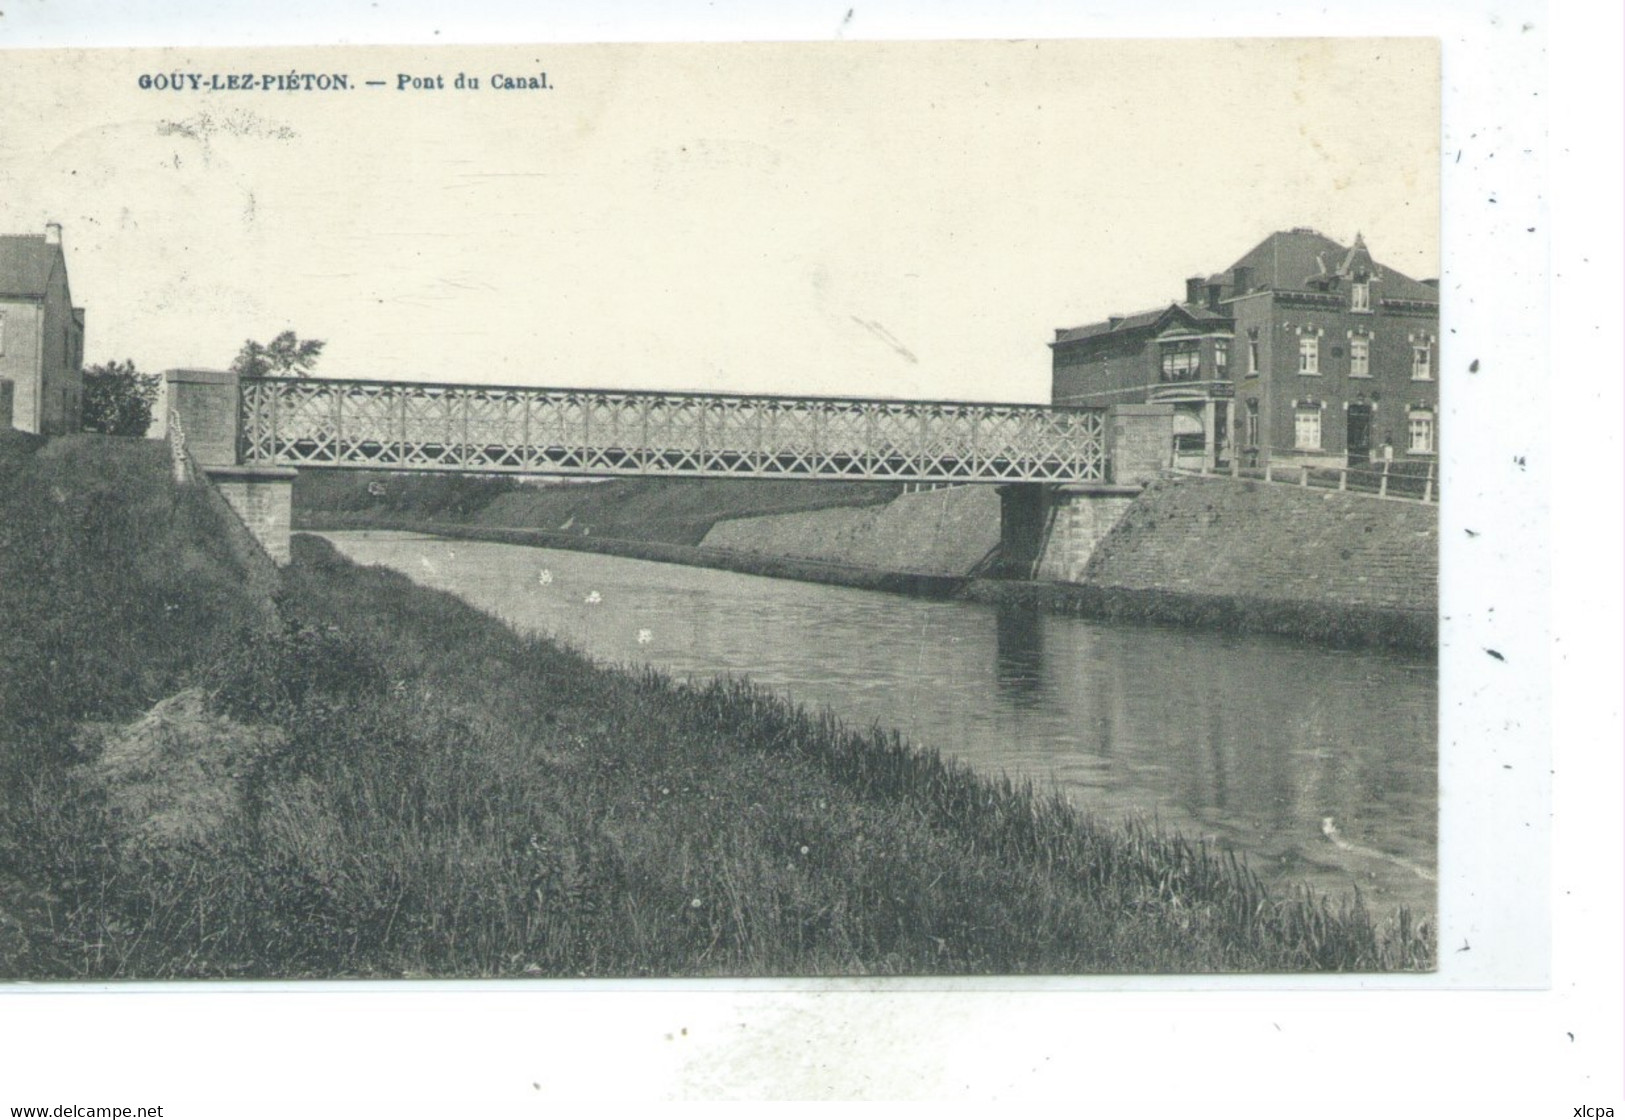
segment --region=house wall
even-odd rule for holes
[[[1146,393],[1145,386],[1157,382],[1159,372],[1157,348],[1147,334],[1122,338],[1105,338],[1079,343],[1057,345],[1053,353],[1052,378],[1052,402],[1059,405],[1081,404],[1106,405],[1117,403],[1143,403]]]
[[[58,267],[44,300],[22,299],[0,300],[0,376],[15,383],[12,427],[39,434],[58,434],[78,430],[82,385],[82,332],[74,318],[64,272]]]
[[[41,350],[39,410],[40,433],[59,434],[76,430],[79,426],[79,404],[82,388],[82,374],[77,360],[78,338],[65,271],[60,262],[54,271],[44,305],[40,340]]]
[[[0,376],[14,383],[12,427],[23,431],[39,433],[39,382],[42,306],[36,301],[8,300],[0,303]]]
[[[1338,295],[1339,307],[1278,293],[1262,293],[1230,304],[1236,319],[1236,349],[1240,352],[1235,381],[1238,423],[1251,399],[1259,401],[1260,439],[1274,459],[1341,466],[1348,454],[1348,404],[1364,400],[1372,405],[1372,452],[1378,456],[1383,443],[1392,445],[1395,458],[1410,458],[1408,434],[1409,409],[1420,406],[1433,411],[1437,446],[1438,408],[1438,315],[1380,308],[1369,313],[1349,311]],[[1321,403],[1321,447],[1317,453],[1295,448],[1297,403],[1311,400]],[[1317,331],[1320,340],[1319,375],[1299,373],[1299,344],[1302,331]],[[1350,334],[1358,330],[1370,336],[1370,377],[1352,376]],[[1431,337],[1430,380],[1418,381],[1412,377],[1412,335]],[[1256,330],[1260,351],[1260,369],[1257,377],[1246,376],[1246,345]]]

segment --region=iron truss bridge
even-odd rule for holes
[[[265,378],[242,381],[242,462],[290,467],[522,473],[548,475],[797,478],[931,482],[1105,482],[1104,410],[997,404],[503,387],[370,381]]]

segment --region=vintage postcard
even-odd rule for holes
[[[1456,951],[1483,880],[1441,859],[1441,516],[1452,501],[1453,379],[1466,378],[1440,246],[1441,44],[1431,37],[11,51],[0,74],[0,564],[2,579],[0,974],[13,981],[505,981],[687,980],[1128,987],[1540,984],[1542,908],[1486,956]]]

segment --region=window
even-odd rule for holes
[[[1355,377],[1370,377],[1370,337],[1362,335],[1353,335],[1350,339],[1349,357],[1350,363],[1349,374]]]
[[[1321,417],[1319,408],[1299,407],[1295,413],[1295,447],[1299,449],[1316,450],[1321,449]]]
[[[1255,376],[1259,374],[1260,363],[1259,344],[1257,339],[1250,339],[1248,351],[1248,367],[1247,372],[1248,376]]]
[[[1318,374],[1319,346],[1319,337],[1306,335],[1300,338],[1300,374]]]
[[[1259,442],[1259,406],[1257,400],[1250,400],[1247,405],[1244,434],[1245,446],[1256,448]]]
[[[1413,345],[1413,357],[1412,380],[1431,380],[1431,345],[1427,344]]]
[[[1199,343],[1193,341],[1165,346],[1162,353],[1162,380],[1166,382],[1196,381],[1200,376],[1200,362]]]
[[[1429,410],[1412,410],[1409,415],[1409,451],[1413,454],[1432,454],[1434,450],[1434,413]]]
[[[1221,380],[1227,379],[1228,373],[1228,341],[1220,339],[1214,341],[1214,354],[1215,378]]]
[[[1354,282],[1351,287],[1351,310],[1359,312],[1370,312],[1369,282]]]
[[[5,351],[5,330],[6,318],[4,313],[0,313],[0,355],[4,355]]]

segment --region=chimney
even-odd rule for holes
[[[1207,278],[1201,276],[1187,277],[1185,303],[1194,305],[1203,303]]]
[[[1232,294],[1239,297],[1251,291],[1253,286],[1253,269],[1249,266],[1239,266],[1233,269],[1232,284]]]
[[[55,222],[47,222],[45,229],[45,240],[48,245],[61,245],[62,228],[60,224]]]

